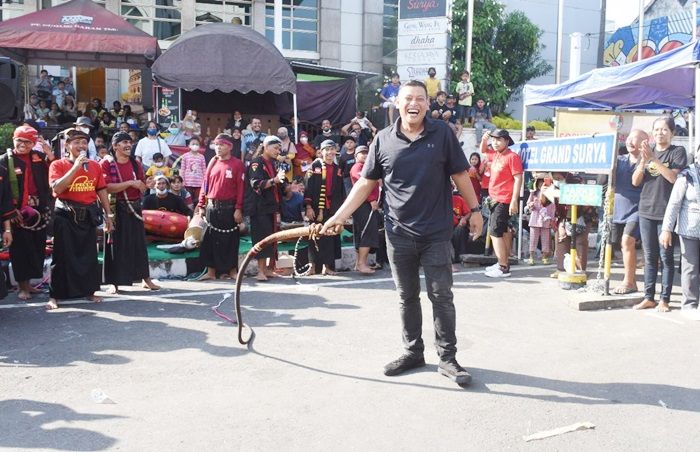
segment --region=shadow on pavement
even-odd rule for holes
[[[44,427],[45,425],[57,422],[91,421],[120,418],[122,416],[79,413],[61,404],[49,403],[20,399],[0,400],[0,447],[27,449],[47,449],[95,451],[108,449],[116,443],[115,439],[98,432],[76,427]]]
[[[700,398],[700,390],[696,389],[663,384],[636,383],[632,382],[589,383],[587,382],[559,380],[487,369],[469,368],[474,378],[472,386],[472,391],[512,397],[526,398],[558,403],[574,403],[586,405],[609,405],[618,404],[655,406],[662,408],[661,400],[669,410],[700,412],[700,406],[697,402]],[[506,385],[510,387],[522,387],[560,393],[562,394],[540,394],[522,393],[491,388],[487,385]]]

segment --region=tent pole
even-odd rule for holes
[[[694,145],[696,141],[695,136],[695,130],[694,124],[695,118],[695,114],[694,110],[690,109],[688,111],[688,119],[686,124],[688,131],[688,146],[690,151],[694,154],[693,149],[694,149]]]
[[[638,31],[637,54],[637,61],[641,61],[642,59],[643,40],[644,24],[644,0],[639,0],[639,12]]]
[[[695,68],[695,82],[694,91],[695,93],[693,118],[694,122],[695,136],[696,138],[699,130],[700,130],[700,115],[698,115],[698,102],[700,98],[700,67],[696,63]],[[697,152],[697,138],[692,142],[692,147],[691,152],[694,158]]]
[[[517,254],[518,260],[523,258],[522,252],[523,252],[522,246],[523,236],[523,211],[524,205],[523,201],[525,185],[527,169],[523,174],[523,180],[520,188],[519,201],[519,209],[518,216],[519,220],[518,225],[518,243]],[[521,141],[525,141],[527,122],[527,107],[525,103],[523,103],[522,125],[521,132]]]
[[[299,140],[299,134],[298,127],[299,121],[297,107],[297,94],[293,92],[293,113],[295,120],[294,126],[295,140],[295,144],[297,144]]]

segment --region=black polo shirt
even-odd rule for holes
[[[383,189],[385,193],[384,208],[387,231],[420,241],[441,241],[450,240],[452,233],[452,192],[450,176],[469,169],[469,163],[455,135],[444,121],[426,118],[424,132],[412,143],[400,130],[401,119],[378,133],[370,148],[362,173],[363,177],[374,180],[383,180]]]

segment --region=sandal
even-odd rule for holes
[[[636,287],[622,286],[623,285],[616,287],[613,291],[614,294],[623,295],[629,294],[637,292],[637,288]]]

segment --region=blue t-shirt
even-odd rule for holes
[[[392,97],[394,97],[398,96],[398,93],[400,88],[400,84],[396,86],[395,87],[392,83],[388,83],[388,84],[384,86],[380,93],[384,98],[389,99]]]
[[[287,222],[299,222],[303,221],[302,216],[302,210],[304,198],[300,193],[294,192],[289,200],[283,199],[282,202],[282,221]]]
[[[616,171],[613,219],[613,223],[619,223],[638,222],[638,209],[642,187],[635,187],[632,183],[632,175],[638,163],[630,163],[629,154],[621,156],[617,156],[617,164]]]

